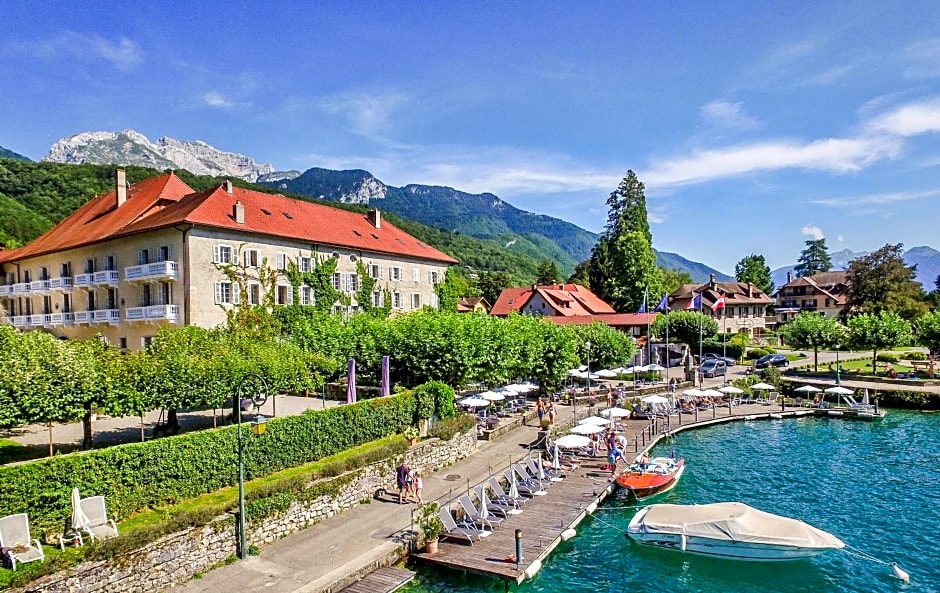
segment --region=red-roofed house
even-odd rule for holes
[[[701,295],[701,312],[716,319],[719,325],[719,331],[726,333],[747,333],[752,336],[758,336],[769,326],[775,325],[775,317],[766,317],[766,308],[774,303],[772,298],[750,283],[736,282],[716,282],[714,273],[709,282],[701,285],[684,285],[669,296],[669,306],[672,311],[685,309],[696,296]],[[718,303],[723,303],[724,307],[718,307]]]
[[[809,276],[793,278],[789,272],[787,283],[780,287],[776,294],[776,306],[775,311],[778,323],[783,323],[789,321],[802,312],[810,311],[817,312],[830,317],[838,317],[846,306],[848,294],[847,271],[830,271]]]
[[[434,287],[455,260],[382,220],[379,211],[360,213],[224,185],[197,193],[171,172],[128,186],[123,171],[118,169],[114,191],[93,199],[52,229],[23,248],[0,252],[0,296],[13,324],[23,329],[44,328],[66,338],[87,338],[99,332],[111,342],[133,350],[146,345],[162,324],[188,324],[213,327],[225,322],[225,309],[234,306],[240,292],[217,266],[237,263],[254,272],[267,260],[280,273],[292,261],[304,272],[314,266],[314,259],[335,256],[338,261],[332,285],[352,298],[360,286],[356,263],[361,260],[377,283],[372,302],[379,305],[383,289],[391,291],[393,310],[406,311],[437,304]],[[292,287],[283,273],[278,274],[276,302],[310,304],[315,297],[308,286]],[[246,295],[253,302],[260,302],[264,288],[258,283],[249,282]]]

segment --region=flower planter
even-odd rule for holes
[[[439,539],[434,539],[426,542],[425,546],[425,550],[427,554],[432,555],[438,553],[438,549]]]

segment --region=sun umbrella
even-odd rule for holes
[[[657,404],[668,403],[668,399],[662,396],[656,395],[650,395],[645,397],[641,400],[645,403],[653,404]]]
[[[596,416],[591,416],[586,418],[585,418],[578,421],[578,424],[582,424],[607,425],[609,420]]]
[[[765,383],[761,382],[750,386],[751,389],[762,390],[772,390],[777,388],[772,385]]]
[[[579,424],[571,428],[571,432],[576,434],[580,434],[587,435],[602,432],[606,430],[606,427],[603,425],[589,423],[587,424]],[[608,422],[604,419],[605,424]]]
[[[613,407],[604,410],[600,412],[601,415],[610,418],[622,417],[630,415],[630,411],[617,407]]]
[[[719,392],[727,394],[740,394],[744,392],[743,390],[738,388],[734,386],[729,385],[718,389]]]
[[[381,396],[390,396],[390,357],[386,355],[382,357],[381,369],[380,390]]]
[[[476,395],[478,397],[488,401],[501,401],[505,399],[505,394],[499,393],[492,391],[485,391]]]
[[[845,388],[841,386],[833,386],[835,387],[830,387],[823,390],[827,393],[842,395],[849,395],[854,393],[853,390]]]
[[[869,392],[868,388],[865,388],[863,394],[861,402],[864,406],[866,406],[870,405],[869,396]]]
[[[72,516],[71,523],[72,529],[77,531],[82,529],[89,524],[90,520],[84,512],[80,503],[81,500],[78,488],[77,487],[72,490],[71,498],[72,510]]]
[[[703,392],[702,391],[695,388],[693,388],[683,391],[684,395],[693,397],[702,396]]]
[[[583,378],[582,370],[578,369],[570,369],[567,374],[570,376],[575,377]]]
[[[347,403],[354,403],[357,401],[356,384],[356,363],[354,358],[350,358],[348,361],[347,378]]]
[[[588,446],[591,440],[586,436],[575,434],[569,434],[558,438],[555,442],[556,446],[563,448],[579,448]]]
[[[655,363],[651,363],[644,368],[645,371],[650,372],[660,372],[664,370],[666,368]]]
[[[604,369],[597,371],[596,376],[603,378],[613,378],[617,376],[617,373],[611,370]]]
[[[484,407],[490,405],[491,402],[485,399],[471,396],[462,399],[457,402],[460,405],[468,407]]]
[[[719,391],[718,391],[711,389],[706,389],[701,392],[702,396],[713,397],[721,397],[724,395]]]
[[[804,385],[794,390],[795,392],[812,393],[816,393],[822,391],[822,390],[818,388],[811,385]]]

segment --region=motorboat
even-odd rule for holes
[[[657,457],[644,464],[638,463],[631,465],[629,469],[620,475],[616,480],[617,484],[626,489],[639,501],[671,490],[677,483],[685,470],[684,459],[674,459],[670,457]]]
[[[641,509],[631,521],[626,536],[642,545],[714,557],[751,561],[785,561],[812,557],[825,552],[844,548],[845,544],[835,536],[798,520],[768,513],[738,502],[724,502],[712,504],[692,505],[654,504]]]

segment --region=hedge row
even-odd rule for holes
[[[15,466],[0,466],[0,507],[4,514],[27,512],[35,535],[61,532],[71,516],[70,494],[73,487],[78,487],[82,496],[105,495],[110,514],[123,518],[141,509],[178,502],[237,483],[237,427],[232,426],[145,442],[117,446],[81,454],[64,455]],[[254,437],[245,425],[242,431],[246,480],[314,461],[397,432],[415,422],[415,399],[409,391],[396,396],[268,420],[266,435]]]

